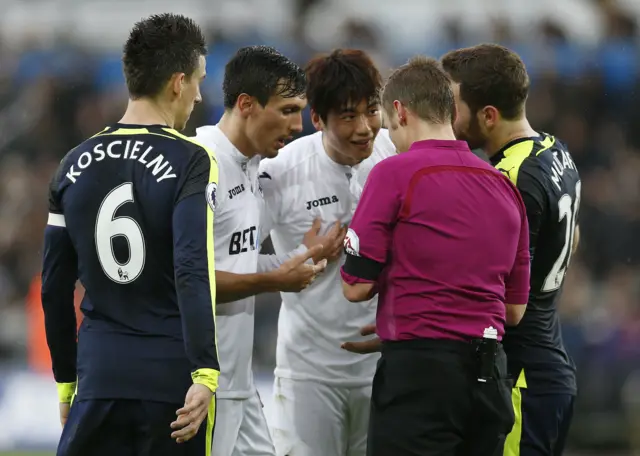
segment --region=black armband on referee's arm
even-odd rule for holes
[[[343,267],[344,272],[352,276],[374,282],[377,280],[385,265],[374,260],[360,256],[356,256],[346,253],[346,260]]]

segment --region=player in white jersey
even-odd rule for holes
[[[273,437],[278,456],[365,456],[372,380],[379,354],[359,355],[340,348],[343,341],[360,340],[359,329],[375,321],[376,300],[356,304],[345,301],[338,272],[344,258],[339,260],[329,263],[324,273],[308,288],[298,293],[282,293],[283,302],[279,317],[274,393]],[[381,130],[379,92],[382,82],[380,74],[366,54],[357,50],[336,50],[331,55],[315,58],[307,66],[307,98],[311,107],[312,120],[319,132],[299,139],[284,148],[276,158],[260,163],[260,180],[264,189],[266,214],[271,216],[271,237],[277,254],[289,251],[299,243],[316,218],[322,220],[321,233],[327,230],[336,222],[347,225],[350,221],[368,173],[375,164],[396,152],[386,130]]]
[[[220,384],[217,390],[217,414],[213,440],[213,454],[219,456],[274,455],[274,449],[253,379],[252,363],[255,294],[272,291],[299,291],[309,285],[323,265],[304,264],[307,260],[324,252],[320,246],[308,249],[303,246],[281,256],[260,255],[260,220],[263,201],[258,175],[259,155],[275,157],[287,138],[302,129],[301,111],[305,106],[305,73],[294,63],[272,48],[261,46],[241,48],[226,66],[223,86],[225,111],[218,125],[198,128],[196,139],[216,151],[219,170],[219,184],[214,193],[214,224],[216,248],[217,322],[221,369]],[[309,247],[328,240],[318,236],[306,236]]]

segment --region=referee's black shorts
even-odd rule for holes
[[[415,340],[385,343],[373,383],[367,456],[501,456],[506,436],[512,429],[514,422],[514,413],[511,401],[511,381],[507,379],[506,355],[499,344],[494,371],[494,380],[489,380],[485,383],[478,382],[478,360],[475,344],[459,341],[419,339]]]

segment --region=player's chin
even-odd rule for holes
[[[351,157],[358,163],[368,158],[372,154],[373,150],[373,139],[367,141],[351,141]]]
[[[287,141],[289,138],[282,137],[282,138],[277,139],[271,146],[267,148],[264,154],[261,155],[266,158],[275,158],[278,154],[280,149],[281,149],[285,146]]]
[[[187,118],[183,120],[181,119],[176,119],[176,121],[174,125],[174,129],[177,131],[181,131],[185,129],[190,116],[187,116]]]
[[[271,146],[273,147],[266,148],[262,154],[260,155],[264,158],[274,158],[278,156],[279,152],[279,151],[281,147],[275,147]]]

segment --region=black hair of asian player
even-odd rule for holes
[[[165,13],[151,16],[136,23],[132,29],[123,49],[123,68],[127,86],[131,99],[157,96],[175,73],[184,73],[188,78],[194,73],[198,66],[199,58],[207,53],[205,38],[201,28],[191,19],[182,15]]]
[[[376,105],[380,100],[380,94],[383,83],[381,74],[367,53],[361,50],[353,49],[336,49],[331,54],[318,56],[309,61],[305,68],[307,76],[307,97],[310,107],[326,122],[328,114],[332,112],[339,112],[350,104],[357,104],[364,100]]]
[[[269,46],[260,45],[240,48],[225,66],[223,85],[224,105],[225,109],[233,109],[240,95],[245,94],[255,98],[264,108],[272,96],[280,96],[288,98],[304,95],[306,88],[306,78],[304,72],[300,66],[274,48]]]

